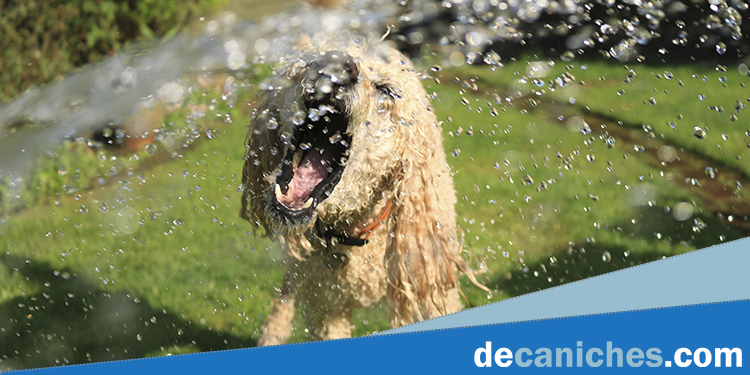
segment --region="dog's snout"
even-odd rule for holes
[[[308,64],[305,74],[305,80],[310,84],[308,89],[312,89],[316,95],[325,94],[330,94],[334,88],[352,85],[357,81],[359,73],[357,65],[352,57],[345,53],[337,51],[330,51],[317,58]]]

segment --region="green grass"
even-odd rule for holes
[[[278,249],[268,241],[249,233],[249,225],[238,217],[238,196],[247,119],[247,101],[238,100],[232,125],[224,123],[226,107],[218,105],[201,120],[200,139],[190,148],[177,147],[177,152],[156,152],[149,166],[131,167],[108,184],[43,201],[9,218],[2,228],[4,252],[0,261],[0,356],[7,367],[35,367],[190,351],[211,350],[253,345],[264,309],[283,275]],[[212,129],[212,139],[206,138],[206,129]],[[159,143],[157,150],[167,147]]]
[[[428,91],[437,96],[433,103],[440,118],[452,119],[443,125],[449,134],[445,147],[453,153],[460,212],[469,248],[485,257],[488,271],[483,280],[496,291],[499,300],[722,242],[746,235],[716,219],[717,206],[728,211],[747,206],[747,194],[727,177],[718,176],[718,185],[735,198],[722,202],[707,189],[683,183],[684,177],[696,177],[708,186],[703,164],[690,161],[697,158],[719,170],[739,170],[739,179],[749,175],[742,158],[748,154],[743,128],[728,119],[749,78],[735,71],[719,72],[713,67],[696,65],[671,68],[644,66],[631,66],[595,61],[565,65],[558,60],[543,80],[542,88],[535,90],[527,61],[515,61],[498,70],[481,67],[464,67],[443,72],[439,84],[427,83]],[[714,121],[705,139],[698,139],[684,126],[672,130],[668,122],[676,118]],[[566,123],[573,116],[601,121],[589,124],[591,128],[604,127],[609,133],[584,134]],[[680,168],[656,159],[656,149],[666,143],[678,149]],[[679,201],[695,203],[695,215],[687,221],[677,222],[670,211]],[[710,93],[716,103],[732,110],[719,113],[704,106],[687,104],[701,92]],[[549,87],[564,72],[571,81],[567,87]],[[487,301],[483,293],[473,293],[473,305]],[[677,80],[691,71],[700,78],[683,78],[682,86]],[[652,72],[673,71],[671,80]],[[444,84],[455,82],[454,75],[460,76],[460,88]],[[605,142],[610,134],[614,136],[614,146]],[[740,119],[747,122],[747,113],[740,112]],[[627,85],[622,79],[634,74]],[[722,132],[727,134],[728,142],[720,138]],[[726,85],[718,78],[728,76]],[[652,95],[657,105],[647,102]],[[635,151],[635,144],[645,151]]]
[[[445,124],[446,130],[455,134],[458,127],[473,126],[473,135],[462,134],[447,138],[447,150],[452,153],[459,199],[458,213],[465,231],[467,247],[475,254],[485,256],[489,272],[481,278],[496,291],[498,300],[699,248],[741,236],[739,232],[724,225],[699,203],[695,215],[690,221],[678,222],[665,210],[680,202],[694,200],[690,191],[679,186],[664,173],[668,168],[657,168],[638,157],[622,157],[630,152],[618,147],[609,148],[601,139],[569,130],[563,125],[549,120],[544,113],[514,111],[510,109],[495,118],[475,110],[487,100],[474,97],[476,105],[472,109],[459,104],[444,110],[439,99],[434,103],[440,117],[453,116],[454,122]],[[483,304],[487,298],[480,293],[474,293],[473,305]],[[706,228],[694,231],[695,218],[706,224]],[[465,289],[475,291],[468,283]],[[544,181],[546,188],[539,187]]]
[[[747,74],[742,74],[736,66],[712,65],[703,63],[673,66],[654,66],[639,64],[625,65],[611,62],[587,61],[572,64],[556,61],[545,77],[539,79],[546,82],[541,88],[535,85],[533,79],[528,77],[529,66],[527,61],[513,61],[496,73],[480,67],[463,68],[462,76],[476,76],[479,83],[487,87],[514,87],[511,93],[521,92],[536,100],[544,100],[574,108],[580,113],[585,112],[608,120],[620,126],[633,128],[652,133],[654,138],[665,141],[691,152],[698,153],[716,162],[716,166],[726,166],[740,170],[746,176],[750,176],[750,165],[741,156],[746,155],[750,139],[748,122],[748,109],[744,109],[750,102],[747,89],[750,79]],[[565,73],[570,81],[564,88],[557,85],[550,89],[549,82],[561,78]],[[695,137],[695,126],[705,130],[705,137]],[[528,61],[535,60],[544,66],[547,60],[529,57]],[[575,104],[570,105],[571,97]]]
[[[702,188],[684,184],[684,170],[654,160],[653,152],[636,152],[631,145],[642,136],[647,150],[668,142],[682,151],[681,158],[707,158],[719,167],[745,170],[739,157],[748,153],[735,122],[728,120],[730,104],[742,92],[737,85],[748,78],[734,75],[726,88],[715,76],[710,67],[686,66],[672,68],[675,78],[669,82],[648,73],[668,69],[634,65],[638,77],[627,84],[621,83],[628,70],[617,64],[589,61],[585,72],[577,62],[570,70],[580,82],[574,105],[559,90],[535,96],[536,106],[529,105],[529,96],[505,101],[511,83],[525,75],[525,63],[518,61],[494,72],[485,67],[466,67],[437,73],[443,84],[425,81],[439,118],[443,119],[449,163],[453,166],[459,199],[457,208],[466,248],[476,255],[475,266],[483,262],[487,271],[478,278],[495,292],[491,298],[463,278],[463,289],[473,307],[742,237],[746,234],[720,221]],[[4,250],[0,255],[0,369],[34,367],[252,346],[256,343],[267,307],[281,281],[283,257],[275,243],[249,232],[249,224],[238,218],[240,179],[250,91],[232,106],[217,106],[198,121],[197,138],[190,147],[152,155],[149,162],[134,163],[103,186],[93,184],[72,194],[49,192],[51,198],[34,201],[18,213],[5,215],[0,228]],[[565,120],[576,114],[589,118],[594,111],[607,127],[632,126],[631,141],[617,138],[613,146],[600,134],[568,130]],[[357,335],[387,329],[387,308],[382,305],[354,312]],[[700,90],[725,108],[724,114],[687,102]],[[689,114],[694,121],[714,121],[705,139],[697,140],[686,124]],[[671,210],[678,202],[694,202],[696,212],[688,221],[676,221]],[[476,78],[477,89],[456,87],[453,77]],[[172,114],[173,132],[185,127],[185,110]],[[729,186],[736,206],[746,202],[744,192]],[[688,69],[710,77],[705,81],[682,77]],[[684,118],[675,131],[663,127],[682,112]],[[640,128],[645,118],[653,126],[654,140]],[[565,67],[558,62],[547,80],[563,73]],[[302,327],[293,336],[297,342],[307,339]],[[735,142],[714,139],[723,131]],[[671,87],[680,76],[686,87]],[[641,103],[654,95],[658,105]],[[214,130],[212,139],[205,136],[206,128]],[[221,120],[230,112],[232,124]],[[106,167],[105,160],[89,169]],[[624,87],[626,95],[617,95],[617,90]],[[497,105],[494,93],[503,100]]]
[[[20,349],[19,359],[26,366],[53,365],[51,361],[66,357],[75,362],[88,357],[95,361],[165,352],[173,345],[202,350],[252,345],[263,309],[282,275],[278,251],[267,242],[248,234],[248,225],[238,219],[237,194],[243,147],[216,147],[208,140],[176,160],[156,166],[143,173],[144,179],[124,178],[115,184],[82,194],[79,199],[64,199],[56,206],[35,207],[10,220],[3,229],[7,247],[0,278],[4,293],[0,316],[9,317],[0,323],[4,355]],[[234,143],[245,136],[243,126],[227,126],[217,133],[216,143]],[[61,356],[36,355],[27,361],[26,354],[45,344],[60,346]],[[95,331],[95,337],[112,337],[99,347],[90,342]],[[54,338],[39,342],[40,333]],[[91,323],[102,321],[101,327]]]

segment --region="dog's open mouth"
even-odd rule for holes
[[[351,135],[347,134],[349,119],[344,109],[342,97],[358,81],[358,68],[353,59],[343,52],[330,51],[311,61],[303,74],[301,82],[305,95],[302,103],[307,110],[307,115],[304,122],[296,125],[288,150],[281,164],[280,172],[277,176],[272,201],[273,207],[281,213],[289,217],[310,217],[319,203],[329,197],[341,179],[348,156]]]
[[[342,111],[329,103],[317,101],[308,102],[309,115],[305,123],[297,127],[293,138],[292,145],[283,160],[280,175],[278,175],[272,202],[276,209],[287,216],[299,216],[310,215],[317,205],[328,197],[339,182],[343,173],[352,136],[346,133],[349,120]]]

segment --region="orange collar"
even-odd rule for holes
[[[367,225],[354,236],[352,237],[329,228],[319,217],[317,220],[315,226],[319,237],[325,240],[326,246],[330,248],[331,242],[333,238],[337,239],[338,243],[349,246],[363,246],[367,244],[371,235],[387,218],[390,213],[393,204],[391,200],[388,200],[385,206],[378,215],[375,221]]]
[[[389,214],[392,208],[393,202],[389,199],[386,204],[386,205],[380,213],[375,221],[366,226],[360,231],[358,233],[356,237],[361,238],[363,234],[366,234],[364,240],[368,240],[374,231],[385,221]]]

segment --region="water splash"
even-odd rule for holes
[[[338,11],[309,11],[279,14],[258,22],[239,22],[233,14],[227,14],[207,23],[203,33],[197,36],[187,32],[163,42],[145,53],[142,49],[135,48],[73,73],[58,83],[30,89],[11,102],[0,107],[0,173],[20,173],[36,155],[38,149],[55,145],[70,137],[110,125],[122,124],[125,117],[133,113],[139,102],[151,107],[158,99],[168,103],[178,102],[186,89],[182,87],[184,77],[188,74],[209,74],[220,71],[237,71],[258,63],[271,63],[291,53],[302,31],[312,34],[315,43],[315,35],[322,32],[331,32],[339,28],[366,30],[383,17],[374,12],[359,16]]]
[[[709,4],[653,3],[629,2],[616,12],[619,19],[607,16],[607,22],[600,22],[615,3],[580,0],[556,0],[500,2],[489,0],[464,1],[460,0],[397,2],[385,0],[351,0],[352,13],[339,10],[301,10],[276,14],[259,22],[241,21],[231,12],[207,23],[201,34],[183,33],[145,52],[134,49],[73,73],[59,83],[29,90],[15,100],[0,107],[0,172],[21,171],[41,147],[54,145],[67,137],[98,129],[107,124],[120,125],[139,103],[178,102],[184,91],[182,80],[187,73],[206,74],[219,71],[239,72],[253,64],[274,62],[289,54],[303,32],[310,35],[312,44],[321,42],[321,33],[339,32],[379,36],[387,33],[387,24],[394,27],[388,38],[403,50],[417,52],[423,43],[440,47],[451,65],[482,62],[497,65],[503,53],[525,45],[543,46],[559,40],[568,48],[566,62],[587,50],[609,51],[609,57],[624,61],[640,57],[638,49],[646,45],[695,46],[700,39],[703,44],[722,45],[721,53],[727,56],[729,47],[742,51],[742,19],[748,10],[735,3],[717,0]],[[684,32],[683,28],[696,16],[703,26],[700,38]],[[657,44],[652,29],[666,36]],[[680,34],[683,41],[669,39]],[[38,126],[16,126],[24,123],[31,123]],[[675,18],[680,22],[666,22]]]

